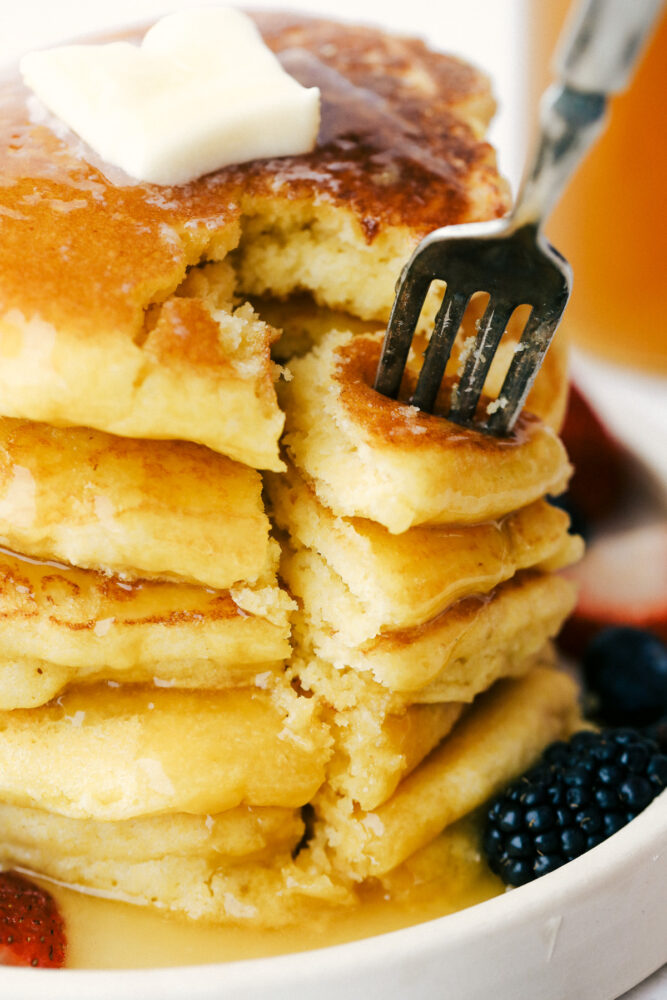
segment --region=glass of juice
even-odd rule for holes
[[[572,264],[574,275],[573,293],[563,319],[563,328],[577,346],[612,361],[667,375],[667,131],[664,125],[664,103],[667,92],[667,13],[665,9],[627,92],[612,98],[607,128],[578,171],[545,229],[548,237]],[[536,95],[549,83],[553,49],[570,5],[566,0],[530,0],[527,14],[533,21],[531,36],[536,39],[534,73]]]

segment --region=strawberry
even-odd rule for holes
[[[66,941],[64,923],[54,900],[48,892],[14,871],[0,872],[0,964],[16,966],[62,967],[65,961]]]
[[[586,644],[599,629],[611,625],[626,625],[647,629],[667,642],[667,523],[657,523],[601,537],[593,541],[582,561],[566,573],[579,584],[580,589],[577,606],[572,618],[567,624],[562,635],[562,645],[569,652],[579,654]]]
[[[627,450],[609,433],[591,406],[574,384],[571,383],[567,414],[562,432],[562,437],[575,471],[569,486],[569,495],[574,505],[587,521],[593,524],[621,509],[626,495],[632,487],[632,468]]]

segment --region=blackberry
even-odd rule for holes
[[[667,647],[657,636],[638,628],[626,626],[612,626],[599,632],[586,649],[583,661],[583,670],[587,685],[597,696],[600,717],[605,724],[641,726],[654,723],[667,712]]]
[[[667,785],[667,754],[661,752],[656,742],[632,729],[611,729],[596,733],[585,731],[576,734],[569,743],[557,742],[548,747],[540,761],[492,802],[488,808],[483,843],[489,866],[508,885],[519,886],[554,870],[593,847],[616,832],[649,804]]]

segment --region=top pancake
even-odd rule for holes
[[[82,424],[128,436],[182,438],[197,441],[254,466],[280,468],[276,444],[283,420],[276,406],[268,348],[273,333],[250,315],[199,291],[174,297],[192,267],[206,260],[220,260],[241,243],[236,259],[240,291],[285,293],[308,287],[321,302],[360,314],[387,315],[396,275],[417,239],[436,226],[501,215],[507,207],[506,185],[497,175],[493,151],[478,138],[493,106],[485,77],[455,60],[431,53],[419,42],[394,39],[376,31],[299,18],[261,16],[259,24],[291,73],[307,85],[318,84],[323,96],[322,126],[316,151],[305,156],[258,161],[226,169],[178,188],[136,183],[118,171],[110,171],[59,122],[38,113],[35,102],[15,79],[0,86],[0,408],[4,414],[62,424]]]

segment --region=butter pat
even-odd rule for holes
[[[51,112],[61,119],[104,159],[137,179],[159,184],[181,184],[227,165],[254,159],[307,153],[314,148],[319,124],[319,89],[306,89],[284,71],[250,19],[235,8],[214,7],[180,11],[159,21],[146,34],[140,47],[123,41],[102,45],[71,45],[28,54],[20,62],[24,80]]]

